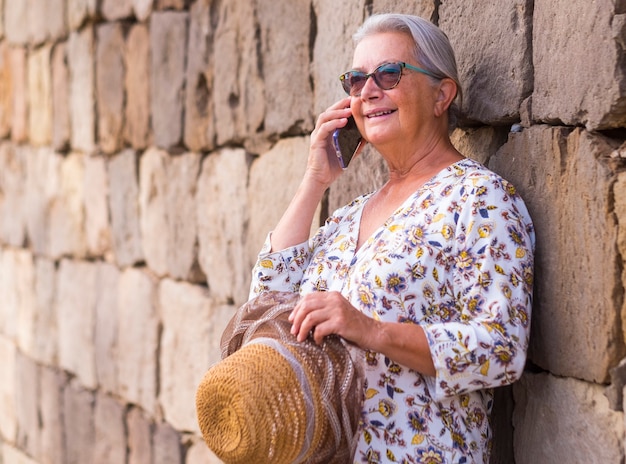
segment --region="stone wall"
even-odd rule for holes
[[[301,177],[316,114],[343,95],[336,76],[351,65],[351,34],[368,14],[385,11],[415,13],[440,24],[456,49],[465,93],[463,126],[452,135],[460,151],[483,162],[516,184],[527,201],[538,231],[536,290],[528,371],[514,387],[498,389],[494,415],[496,439],[493,463],[624,462],[623,387],[626,379],[626,306],[624,302],[626,223],[626,0],[353,0],[0,0],[0,464],[57,464],[61,463],[182,464],[217,463],[200,438],[194,410],[195,388],[208,366],[219,359],[219,337],[234,309],[247,299],[250,269],[264,237],[279,217]],[[319,211],[320,222],[335,207],[384,181],[385,169],[375,153],[367,152],[330,191]]]

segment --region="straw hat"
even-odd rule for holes
[[[318,345],[310,338],[300,344],[290,332],[291,324],[286,318],[298,299],[298,294],[280,292],[267,292],[243,305],[231,320],[222,336],[222,361],[210,368],[199,385],[196,396],[196,406],[199,424],[205,441],[210,449],[227,464],[240,464],[344,463],[350,461],[362,402],[362,370],[353,359],[362,359],[362,353],[336,336],[327,337],[322,345]]]

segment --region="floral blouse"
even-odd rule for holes
[[[419,189],[356,251],[356,246],[362,210],[371,194],[361,196],[332,215],[310,241],[285,250],[270,252],[269,235],[254,268],[250,297],[269,290],[288,290],[304,294],[316,291],[339,291],[358,309],[374,319],[420,325],[425,330],[436,370],[436,377],[424,376],[378,353],[366,352],[365,397],[354,463],[488,463],[492,436],[489,423],[493,395],[491,388],[508,384],[518,379],[523,372],[529,339],[533,277],[534,229],[525,205],[513,186],[475,161],[464,159],[441,171]]]

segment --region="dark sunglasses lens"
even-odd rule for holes
[[[366,73],[352,71],[345,73],[342,77],[342,84],[345,91],[350,95],[358,95],[363,87],[367,79]]]
[[[395,64],[387,64],[383,65],[376,70],[373,74],[376,82],[381,89],[385,90],[389,90],[395,87],[399,83],[401,75],[401,66],[394,63]]]

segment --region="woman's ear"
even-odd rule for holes
[[[454,100],[456,96],[458,91],[456,82],[449,78],[445,78],[440,81],[437,97],[435,104],[435,115],[438,117],[444,114],[448,109]]]

